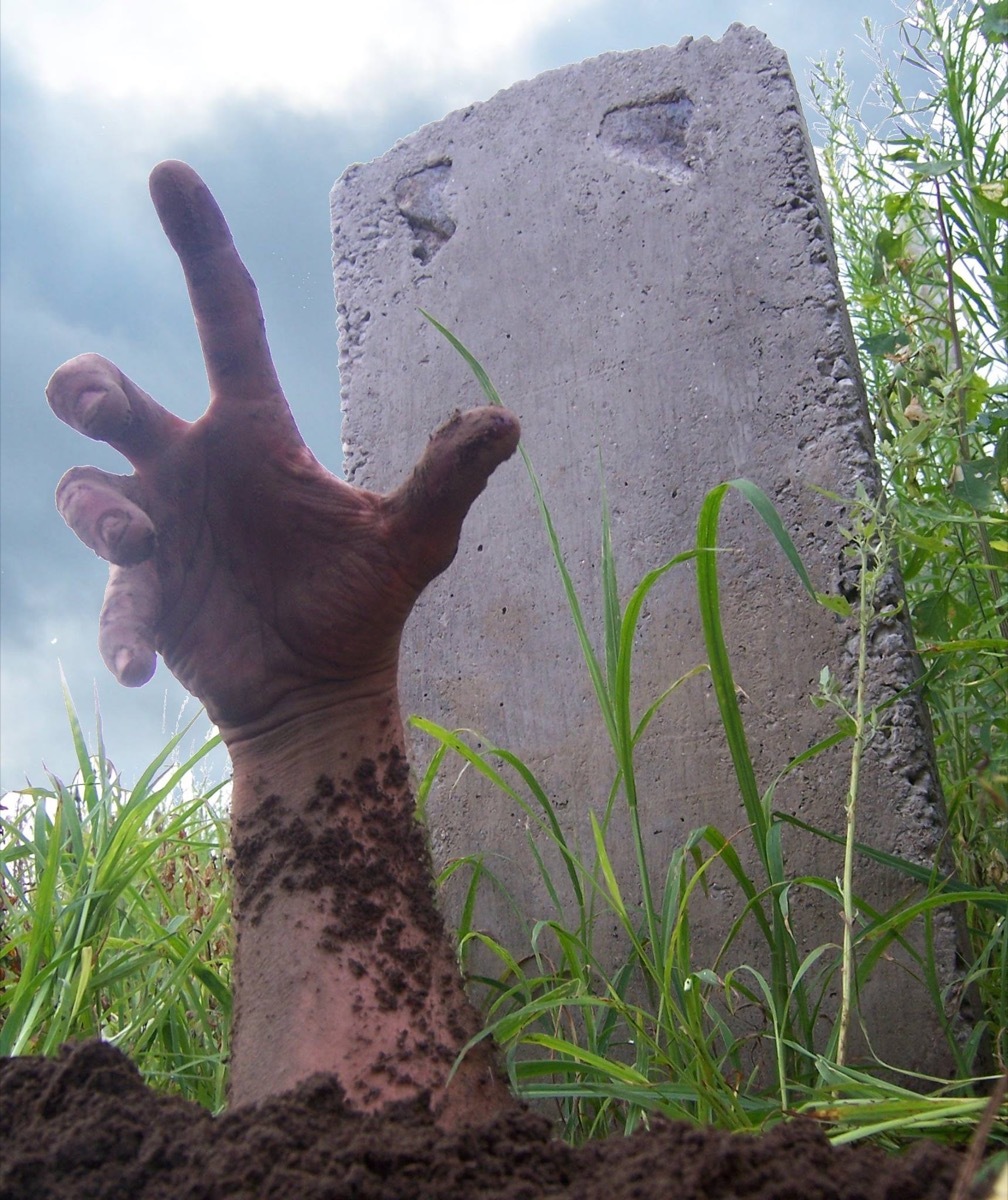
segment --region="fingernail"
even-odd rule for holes
[[[110,440],[122,433],[130,418],[130,407],[128,399],[122,389],[113,383],[103,387],[89,388],[79,393],[74,404],[75,425],[89,437],[100,440]]]
[[[100,539],[110,554],[114,555],[130,525],[130,517],[122,511],[114,511],[105,514],[100,518],[97,531]]]
[[[150,557],[154,546],[154,529],[143,515],[138,516],[121,510],[113,510],[106,513],[98,520],[97,533],[104,551],[103,557],[122,566],[134,566]]]
[[[85,429],[89,428],[93,422],[98,408],[107,395],[107,389],[89,389],[78,394],[75,405],[78,422]]]
[[[138,654],[132,649],[125,647],[117,652],[114,662],[115,674],[120,683],[129,687],[136,687],[145,684],[153,675],[155,663],[151,653]]]

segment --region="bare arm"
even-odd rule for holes
[[[281,1090],[317,1069],[337,1072],[352,1104],[371,1109],[393,1100],[429,1092],[449,1123],[472,1104],[444,1092],[454,1054],[477,1027],[431,897],[429,856],[413,821],[396,687],[399,642],[404,623],[421,590],[453,560],[463,519],[494,469],[515,451],[518,420],[502,409],[480,408],[456,416],[433,436],[408,481],[388,496],[354,488],[322,468],[301,439],[273,368],[256,290],[209,190],[190,167],[169,161],[152,172],[150,194],[185,273],[210,383],[209,408],[191,425],[165,410],[104,358],[86,354],[58,368],[46,392],[59,419],[120,451],[135,469],[125,478],[84,467],[69,471],[57,487],[57,507],[78,537],[111,564],[98,639],[104,661],[122,683],[136,687],[152,677],[157,653],[218,724],[233,759],[237,953],[232,1097],[240,1102]],[[483,1055],[451,1086],[484,1096],[490,1111],[505,1100]]]

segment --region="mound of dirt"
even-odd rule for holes
[[[372,1117],[348,1112],[337,1083],[320,1075],[281,1097],[215,1117],[191,1103],[150,1091],[130,1061],[106,1043],[90,1042],[64,1048],[56,1059],[20,1058],[0,1060],[0,1200],[333,1200],[346,1197],[356,1200],[535,1200],[542,1196],[591,1200],[947,1200],[961,1159],[949,1149],[924,1141],[898,1157],[869,1146],[831,1147],[820,1129],[809,1120],[784,1123],[761,1136],[733,1135],[680,1123],[656,1122],[652,1130],[573,1149],[552,1138],[547,1120],[519,1109],[485,1126],[445,1135],[435,1127],[428,1112],[418,1106],[400,1107]]]

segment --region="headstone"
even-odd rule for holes
[[[878,479],[861,382],[812,151],[787,58],[758,31],[734,25],[720,41],[684,39],[678,46],[607,55],[518,84],[408,137],[375,162],[347,170],[332,193],[347,478],[381,492],[401,481],[431,431],[457,408],[484,402],[465,363],[422,316],[426,309],[478,356],[521,425],[596,644],[602,647],[599,569],[603,479],[609,502],[623,600],[643,573],[693,545],[699,508],[708,489],[737,476],[753,480],[773,499],[819,590],[837,593],[845,566],[845,508],[823,494],[878,493]],[[591,858],[590,813],[603,814],[615,767],[528,478],[517,459],[497,472],[467,521],[456,563],[424,596],[406,631],[400,678],[404,708],[520,754],[553,797],[570,834]],[[722,519],[720,569],[725,628],[758,777],[763,787],[793,758],[831,730],[832,717],[810,704],[824,665],[851,688],[856,664],[856,627],[811,602],[760,519],[741,500],[730,499]],[[873,701],[897,695],[866,753],[857,825],[864,842],[920,863],[933,863],[945,827],[926,716],[912,688],[919,666],[903,620],[885,620],[872,632],[870,670]],[[746,854],[745,819],[708,676],[699,674],[667,700],[638,749],[639,788],[653,877],[661,881],[670,852],[697,826],[715,824]],[[528,917],[554,915],[526,844],[526,814],[505,795],[457,764],[441,778],[428,812],[436,860],[480,852]],[[895,948],[860,995],[875,1051],[890,1063],[944,1075],[952,1062],[935,1013],[905,954]],[[634,666],[638,716],[665,687],[705,659],[691,565],[666,574],[644,608]],[[725,869],[714,867],[691,915],[695,969],[749,961],[766,970],[766,950],[747,922],[725,963],[716,964],[717,949],[744,902]],[[780,782],[773,804],[815,826],[842,833],[850,744],[813,760]],[[792,916],[807,947],[842,939],[839,906],[810,888],[792,895]],[[791,829],[784,840],[792,875],[839,876],[842,848]],[[909,892],[907,879],[859,856],[855,889],[883,911]],[[952,916],[941,913],[932,932],[942,986],[954,979],[956,939]],[[505,942],[520,945],[512,911],[488,892],[480,921]],[[631,844],[617,823],[610,839],[616,871],[630,894],[636,874]],[[435,747],[416,735],[412,761],[422,767]]]

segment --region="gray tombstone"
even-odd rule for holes
[[[457,408],[484,402],[465,363],[420,314],[424,308],[454,332],[484,364],[507,405],[517,412],[597,647],[602,648],[599,564],[604,479],[624,599],[643,573],[693,545],[699,507],[710,487],[739,476],[753,480],[773,499],[819,590],[839,590],[846,510],[823,495],[879,489],[863,392],[813,155],[786,56],[756,30],[733,25],[721,41],[684,39],[678,46],[604,56],[524,82],[416,132],[373,163],[350,168],[332,190],[346,473],[355,484],[385,491],[400,482],[430,432]],[[603,812],[615,768],[528,477],[517,459],[498,471],[467,521],[456,563],[425,594],[406,631],[400,682],[405,711],[470,730],[521,755],[555,800],[567,830],[590,857],[589,812]],[[741,499],[728,499],[722,520],[720,570],[725,627],[758,777],[763,788],[794,757],[829,732],[833,718],[810,704],[824,665],[850,688],[856,661],[856,628],[808,599],[765,526]],[[871,698],[896,696],[866,754],[859,801],[859,835],[877,848],[930,865],[945,831],[926,715],[911,686],[919,669],[903,620],[885,620],[872,633]],[[746,853],[745,820],[708,675],[691,677],[665,704],[638,750],[641,805],[653,876],[660,884],[669,854],[697,826],[715,824]],[[526,844],[526,815],[510,799],[456,764],[444,773],[428,811],[437,861],[480,851],[531,919],[553,915]],[[893,1064],[945,1075],[952,1063],[938,1020],[906,954],[880,964],[861,998],[876,1052]],[[638,714],[669,684],[705,659],[691,565],[673,569],[649,597],[641,622],[634,668]],[[850,759],[843,745],[791,774],[778,787],[774,804],[816,826],[841,833]],[[710,967],[743,901],[724,868],[716,866],[692,913],[695,968]],[[842,938],[838,906],[815,890],[798,890],[792,916],[807,946]],[[841,848],[793,830],[784,837],[791,873],[839,876]],[[855,887],[882,911],[908,892],[907,880],[859,857]],[[942,985],[952,984],[956,967],[955,925],[945,912],[933,932]],[[479,918],[497,937],[521,945],[508,904],[488,893]],[[633,855],[623,822],[610,837],[616,870],[632,899]],[[747,924],[725,965],[748,960],[766,968],[764,948]],[[412,761],[423,766],[434,744],[415,735]]]

